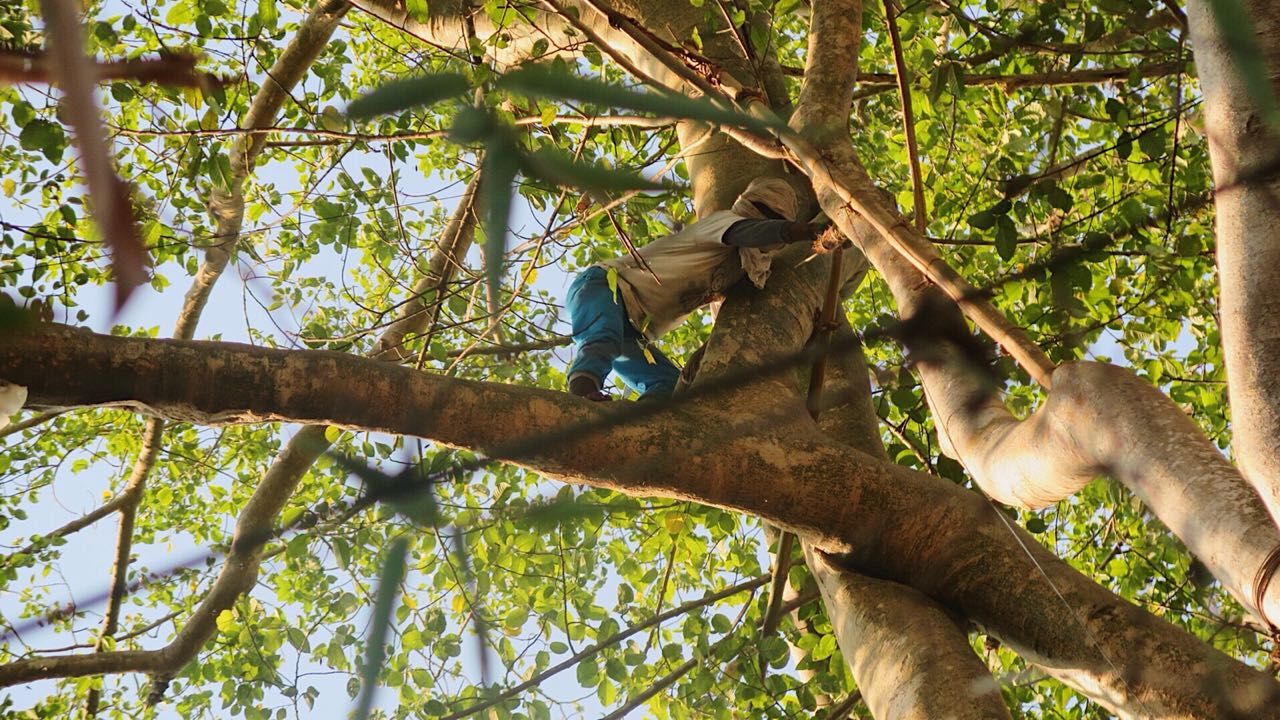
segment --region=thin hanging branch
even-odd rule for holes
[[[906,66],[900,34],[897,24],[897,10],[893,0],[882,0],[892,46],[896,70],[896,77],[900,98],[914,200],[914,217],[916,229],[923,234],[926,229],[928,221],[912,104],[909,72]]]

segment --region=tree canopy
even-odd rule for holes
[[[852,717],[914,717],[878,706],[842,627],[910,626],[916,609],[988,673],[1012,717],[1215,717],[1206,707],[1274,708],[1275,611],[1275,475],[1251,455],[1275,456],[1277,438],[1245,439],[1229,408],[1223,338],[1226,284],[1251,273],[1222,259],[1224,196],[1211,83],[1245,82],[1257,115],[1227,120],[1269,138],[1274,25],[1253,6],[1114,1],[869,3],[797,0],[484,0],[259,0],[254,3],[25,0],[0,6],[0,298],[0,377],[30,391],[29,406],[0,431],[4,711],[35,716],[291,718],[364,711],[364,691],[384,717]],[[717,317],[704,312],[660,341],[669,358],[707,352],[696,377],[671,405],[587,404],[561,394],[569,348],[561,298],[574,272],[667,234],[726,204],[757,173],[785,174],[854,244],[840,254],[783,253],[765,290],[735,288]],[[814,426],[795,397],[810,374],[833,254],[842,291],[823,414]],[[80,13],[85,67],[103,111],[85,120],[57,50],[56,12]],[[798,534],[777,633],[763,631],[780,528]],[[1201,705],[1179,696],[1169,663],[1223,679]],[[109,203],[95,185],[86,122],[98,123],[106,143],[98,170],[128,183]],[[1232,171],[1239,187],[1268,186],[1273,137]],[[1220,38],[1209,16],[1240,18],[1262,49],[1237,40],[1215,59],[1201,56]],[[1072,471],[1039,434],[1020,455],[1021,432],[1074,434]],[[890,585],[881,620],[849,597],[875,597]],[[890,653],[863,629],[863,653]],[[1280,407],[1262,379],[1258,407]]]

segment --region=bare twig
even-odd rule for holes
[[[705,658],[696,655],[666,675],[656,680],[645,690],[630,698],[620,707],[602,718],[602,720],[620,720],[632,711],[641,706],[655,695],[664,691],[693,669],[705,662]],[[709,657],[735,637],[733,634],[727,634],[715,643],[711,645],[706,654]]]
[[[1185,63],[1177,61],[1140,64],[1134,67],[1108,68],[1090,68],[1074,70],[1003,74],[997,73],[966,73],[963,78],[965,86],[996,86],[1008,90],[1031,87],[1089,85],[1113,82],[1122,83],[1134,79],[1147,79],[1175,74],[1185,70]],[[897,86],[896,73],[865,72],[859,74],[857,81],[860,91],[869,94],[876,94],[893,89]],[[790,76],[803,77],[803,69],[792,66],[783,66],[784,73]]]

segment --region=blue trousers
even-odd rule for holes
[[[595,377],[603,385],[611,370],[616,372],[626,384],[646,398],[665,398],[673,394],[680,370],[654,346],[647,345],[653,361],[645,357],[643,349],[647,341],[628,319],[622,304],[609,289],[606,270],[598,266],[589,268],[578,275],[569,288],[566,304],[571,319],[573,339],[577,349],[576,356],[569,369],[569,377],[582,373]]]

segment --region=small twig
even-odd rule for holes
[[[658,587],[657,598],[654,608],[655,612],[661,608],[664,602],[666,593],[675,561],[675,556],[679,546],[673,541],[671,551],[667,558],[666,568],[665,568],[662,579]],[[645,647],[646,652],[653,647],[659,628],[655,626],[653,633],[651,633]]]
[[[93,647],[94,652],[102,652],[106,648],[108,639],[113,638],[118,629],[120,611],[126,595],[128,571],[131,560],[135,522],[146,482],[154,467],[158,457],[165,424],[163,420],[153,418],[147,421],[140,450],[129,479],[120,495],[123,501],[120,511],[115,554],[110,573],[110,590],[101,627]],[[93,687],[88,692],[84,707],[83,717],[87,720],[95,717],[98,712],[101,692],[99,688]]]
[[[843,720],[849,716],[853,709],[863,702],[863,698],[860,691],[855,690],[843,701],[839,704],[831,708],[827,714],[823,716],[823,720]]]
[[[706,661],[706,657],[712,657],[717,650],[735,637],[731,632],[709,647],[704,658],[696,655],[679,666],[674,670],[656,681],[642,692],[631,698],[621,707],[602,718],[602,720],[620,720],[632,711],[645,703],[650,698],[669,687],[694,668]]]
[[[658,285],[662,285],[660,278],[656,275],[647,261],[639,252],[628,234],[617,220],[614,214],[611,210],[606,210],[606,215],[608,219],[629,253],[646,272]]]
[[[1006,74],[992,73],[964,74],[964,86],[997,86],[1007,90],[1031,87],[1089,85],[1112,82],[1121,83],[1128,81],[1132,78],[1147,79],[1184,72],[1186,63],[1179,61],[1140,64],[1135,67],[1109,68],[1090,68],[1077,70]],[[891,90],[898,85],[895,73],[860,72],[857,81],[860,93],[865,93],[863,97]],[[795,77],[803,76],[803,69],[786,65],[784,74]]]

